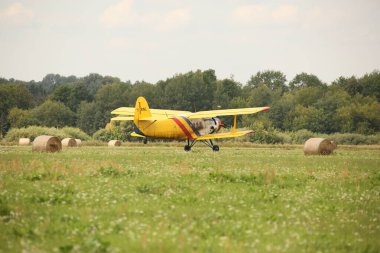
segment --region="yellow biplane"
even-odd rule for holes
[[[130,136],[144,138],[144,144],[146,144],[149,138],[154,138],[177,139],[187,140],[187,145],[183,148],[189,152],[196,142],[200,141],[211,147],[213,151],[219,151],[219,146],[213,144],[212,140],[220,138],[230,138],[242,136],[254,132],[253,130],[238,131],[236,127],[236,119],[237,115],[258,113],[257,112],[269,110],[269,107],[263,107],[219,110],[201,111],[193,113],[188,111],[169,110],[163,109],[150,109],[147,102],[144,97],[139,97],[136,102],[135,108],[131,107],[121,107],[114,110],[110,113],[118,115],[110,120],[113,121],[133,121],[134,132]],[[234,116],[234,124],[230,132],[224,133],[218,133],[222,126],[222,121],[216,116],[227,116],[229,115]]]

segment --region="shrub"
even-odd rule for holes
[[[261,129],[257,129],[255,133],[250,135],[249,136],[249,140],[252,142],[267,144],[282,144],[284,143],[284,139],[283,136],[280,135],[278,131],[277,131],[272,128],[267,129],[269,130]]]
[[[306,142],[309,138],[315,137],[319,134],[317,134],[305,129],[302,129],[295,132],[290,133],[290,135],[291,143],[296,144],[302,144]]]
[[[61,139],[69,137],[74,138],[79,138],[84,140],[88,140],[91,138],[90,137],[78,128],[74,128],[70,127],[66,128],[65,131],[62,129],[44,127],[36,126],[28,126],[30,127],[22,128],[12,128],[7,134],[5,138],[6,141],[18,141],[20,137],[21,138],[29,138],[33,141],[37,136],[44,135],[50,135],[55,136]]]
[[[342,134],[338,133],[337,134],[333,134],[328,136],[328,138],[332,140],[338,144],[353,145],[358,145],[362,144],[363,145],[379,144],[380,140],[380,136],[379,134],[375,135],[366,135],[350,133],[346,133]]]
[[[73,138],[84,140],[89,140],[92,138],[81,130],[82,129],[71,127],[65,127],[61,129],[63,130],[62,131],[70,137]]]
[[[105,129],[101,129],[96,132],[93,134],[93,138],[96,140],[103,141],[107,142],[111,140],[118,140],[123,141],[130,140],[130,136],[127,131],[122,127],[118,126],[114,126],[111,128]]]

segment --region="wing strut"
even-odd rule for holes
[[[237,119],[237,115],[234,115],[234,123],[233,128],[231,132],[235,133],[237,131],[236,124]]]

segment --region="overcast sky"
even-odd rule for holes
[[[118,77],[122,80],[143,80],[154,83],[180,73],[196,70],[214,69],[219,79],[231,77],[245,84],[255,72],[269,69],[282,71],[290,81],[297,73],[305,72],[315,74],[325,82],[330,82],[341,76],[362,75],[380,68],[380,0],[318,0],[314,1],[296,0],[283,1],[267,0],[260,1],[228,0],[194,0],[190,1],[172,0],[30,0],[21,1],[0,0],[0,77],[39,81],[48,73],[82,76],[93,73]]]

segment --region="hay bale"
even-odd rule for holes
[[[108,146],[111,147],[117,146],[121,146],[121,141],[117,140],[112,140],[108,142]]]
[[[30,145],[31,143],[31,142],[29,138],[20,138],[19,141],[19,145]]]
[[[310,138],[305,142],[304,149],[304,154],[307,155],[328,155],[332,154],[334,149],[336,148],[336,144],[331,142],[330,140],[323,138]]]
[[[64,138],[62,141],[62,145],[65,147],[76,147],[77,145],[76,140],[72,138]]]
[[[33,143],[32,148],[33,151],[44,152],[57,152],[61,151],[62,147],[61,142],[57,137],[53,136],[41,135],[43,136],[38,136],[38,137],[34,139]]]
[[[82,141],[80,140],[82,139],[75,139],[76,143],[78,147],[81,146]]]

